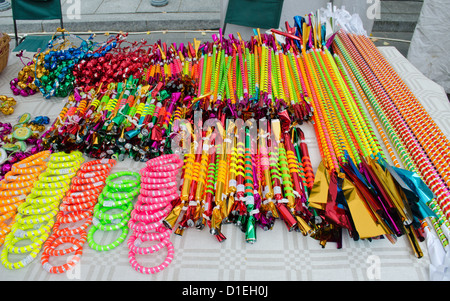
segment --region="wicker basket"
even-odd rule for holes
[[[0,74],[7,65],[9,56],[9,46],[11,38],[10,37],[8,34],[4,33],[0,39]]]

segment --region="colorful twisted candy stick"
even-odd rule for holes
[[[387,65],[384,59],[381,59],[381,55],[377,54],[374,49],[367,50],[367,42],[362,46],[358,46],[364,48],[366,53],[374,54],[372,59],[368,62],[373,70],[379,77],[383,84],[387,88],[393,102],[399,109],[400,113],[405,121],[409,126],[419,142],[420,142],[425,152],[430,158],[438,173],[443,180],[446,181],[446,173],[448,169],[448,164],[444,158],[448,158],[446,151],[449,147],[448,139],[444,136],[429,115],[411,93],[404,83],[402,84],[397,74],[390,68],[388,73],[381,73],[378,66],[375,63],[387,68]],[[423,134],[434,130],[436,134],[431,136]],[[423,116],[423,120],[417,120],[417,116]],[[401,95],[394,95],[401,93],[402,97],[397,97]],[[357,41],[362,39],[355,38]],[[360,41],[357,45],[361,45]],[[407,103],[404,99],[408,99]],[[425,135],[428,138],[425,140]]]
[[[207,175],[209,159],[209,150],[210,144],[209,146],[210,133],[206,133],[204,139],[203,144],[203,148],[202,152],[201,157],[200,169],[198,177],[196,190],[195,195],[195,200],[199,205],[200,209],[197,216],[195,225],[198,229],[202,229],[206,224],[206,217],[204,212],[206,208],[204,201],[205,195]]]
[[[268,218],[266,213],[266,209],[263,205],[262,189],[263,181],[263,176],[259,157],[259,153],[251,155],[253,156],[253,171],[254,193],[254,204],[253,215],[255,218],[255,224],[261,227],[262,229],[267,230],[272,229],[275,221],[273,217]],[[255,143],[256,146],[256,140]]]
[[[266,213],[267,218],[279,218],[275,204],[273,184],[272,182],[269,158],[269,145],[268,147],[269,139],[269,134],[265,128],[269,129],[268,128],[267,120],[264,117],[263,121],[259,120],[262,125],[259,130],[259,141],[258,148],[261,156],[260,163],[262,171],[262,179],[263,187],[261,187],[263,199],[263,206],[267,206]]]
[[[165,222],[166,227],[173,228],[180,216],[184,216],[186,209],[188,205],[190,184],[191,184],[193,173],[193,167],[195,160],[195,153],[188,153],[184,155],[184,161],[182,173],[182,181],[180,189],[180,202],[175,206],[173,208],[170,214],[166,217]],[[174,231],[175,234],[182,235],[184,229],[184,225],[180,226]]]
[[[376,111],[378,116],[387,130],[387,132],[393,140],[400,155],[406,166],[414,166],[414,163],[411,161],[410,156],[404,147],[405,143],[413,143],[411,139],[408,139],[401,141],[397,137],[397,133],[391,128],[403,124],[399,118],[395,119],[397,123],[395,126],[392,126],[392,121],[385,117],[383,112],[384,108],[378,105],[375,99],[377,97],[386,101],[388,99],[387,94],[381,87],[381,85],[377,83],[378,79],[374,77],[370,70],[362,60],[352,44],[346,42],[345,49],[340,37],[337,38],[336,43],[338,54],[342,56],[342,61],[336,60],[338,64],[342,62],[345,62],[347,68],[349,68],[353,71],[354,77],[360,86],[360,90],[368,91],[366,100],[372,102],[371,104]],[[407,233],[411,243],[418,257],[421,257],[421,252],[418,246],[410,225],[409,228],[404,228],[400,230]],[[374,153],[378,155],[384,155],[381,153],[375,153],[378,148],[375,142],[369,142]],[[354,58],[358,58],[358,63],[357,68],[350,57],[349,52]],[[390,150],[390,156],[395,158],[393,152]],[[392,119],[394,110],[390,110]],[[356,69],[364,70],[364,73]],[[370,131],[366,131],[369,135]],[[362,126],[364,124],[360,121]],[[361,76],[362,73],[365,76]]]
[[[216,153],[216,164],[215,186],[214,203],[215,205],[213,209],[211,221],[211,226],[215,231],[215,233],[221,233],[221,230],[220,230],[222,222],[226,216],[227,210],[226,200],[227,202],[226,187],[227,183],[226,179],[228,171],[228,165],[226,149],[225,145],[216,145],[217,148]],[[219,131],[220,138],[219,141],[224,141],[225,133],[222,127]]]
[[[296,220],[291,212],[287,206],[285,199],[283,199],[282,188],[282,181],[280,169],[279,164],[278,141],[275,137],[279,137],[281,129],[279,125],[279,120],[272,120],[271,124],[268,125],[268,134],[269,160],[271,179],[277,209],[279,215],[284,222],[289,231],[294,230],[297,224]]]
[[[245,127],[245,151],[244,155],[245,169],[245,202],[247,214],[245,219],[241,222],[245,230],[246,242],[251,243],[256,242],[256,221],[254,209],[255,209],[255,196],[254,169],[252,157],[252,149],[251,142],[250,131],[249,127]]]
[[[235,194],[237,190],[236,174],[237,172],[237,158],[236,135],[236,127],[233,121],[227,121],[227,136],[226,140],[227,144],[227,148],[226,152],[228,157],[228,162],[229,170],[227,180],[228,180],[227,191],[228,198],[227,207],[226,218],[228,219],[230,215],[231,211],[234,206]]]
[[[309,190],[312,189],[312,186],[314,182],[314,174],[312,166],[308,148],[303,131],[301,129],[297,128],[297,132],[299,133],[299,138],[300,142],[299,144],[301,156],[301,160],[303,167],[303,168],[305,175],[306,186]]]
[[[182,219],[179,223],[179,227],[193,227],[195,224],[195,214],[198,208],[200,208],[200,202],[196,198],[196,194],[198,179],[200,175],[201,166],[202,162],[202,152],[196,149],[194,162],[192,164],[192,177],[189,189],[189,193],[187,201],[188,205],[185,213]],[[201,143],[200,145],[197,147],[201,147]]]
[[[291,175],[293,187],[293,191],[296,199],[295,204],[294,210],[296,215],[300,215],[309,220],[311,215],[307,208],[307,194],[304,189],[300,174],[300,168],[299,163],[296,156],[294,146],[292,143],[289,131],[284,132],[284,142],[286,150],[286,158],[288,165],[289,170]]]
[[[205,196],[205,206],[204,215],[207,220],[208,226],[209,224],[211,234],[215,235],[219,242],[224,241],[225,237],[221,232],[217,232],[217,228],[213,228],[212,218],[212,214],[215,203],[214,201],[215,193],[214,184],[216,180],[216,176],[215,175],[217,170],[216,159],[220,155],[216,153],[216,146],[211,146],[211,153],[208,166],[207,181]]]
[[[294,126],[291,130],[291,141],[294,151],[296,157],[296,161],[298,165],[298,171],[302,182],[301,184],[303,188],[303,192],[305,193],[306,201],[307,201],[309,193],[309,189],[307,186],[306,174],[305,169],[303,165],[302,158],[302,153],[300,147],[300,143],[299,143],[301,135],[298,134],[300,130],[299,126]],[[302,142],[306,144],[304,141]],[[313,181],[312,186],[314,183]],[[309,157],[309,152],[308,155]]]
[[[404,147],[402,141],[401,143],[398,138],[394,142],[398,141],[395,145],[398,152],[402,157],[402,161],[409,170],[416,171],[420,174],[421,170],[417,168],[415,162],[411,159],[409,154],[406,151]],[[434,200],[430,200],[428,204],[439,218],[431,217],[435,230],[439,233],[443,233],[439,226],[444,223],[448,224],[448,221],[443,219],[443,214],[441,210]],[[352,68],[353,72],[357,72],[355,65],[349,55],[346,48],[343,47],[341,42],[338,44],[340,51],[340,55],[345,58],[348,68]],[[377,114],[383,118],[385,118],[381,120],[386,120],[386,117],[384,117],[384,112],[380,109],[377,102],[372,97],[372,104],[377,110],[378,108]],[[387,130],[389,134],[393,135],[395,133],[392,126],[385,121],[384,125]],[[444,245],[448,244],[448,240],[443,239],[443,235],[438,235]],[[350,44],[346,47],[351,49],[352,44]],[[394,72],[396,79],[399,76]],[[386,63],[382,66],[386,67]],[[396,166],[400,165],[397,162]],[[354,53],[352,57],[355,57]],[[382,64],[379,61],[378,64]],[[389,71],[391,68],[389,65]]]
[[[334,151],[334,149],[331,145],[331,142],[329,138],[329,126],[316,126],[319,125],[326,125],[326,123],[323,114],[323,110],[319,110],[320,104],[319,99],[317,93],[322,91],[317,87],[317,78],[316,74],[315,69],[313,69],[307,57],[306,51],[302,47],[302,60],[299,60],[300,65],[302,66],[302,70],[305,70],[305,77],[308,81],[309,88],[312,93],[313,104],[315,115],[314,113],[316,135],[317,135],[319,141],[322,158],[325,158],[327,165],[331,168],[338,169],[338,165]]]
[[[427,170],[431,171],[427,173],[426,182],[427,180],[428,185],[430,185],[435,182],[436,184],[433,186],[435,187],[434,192],[438,191],[437,195],[442,199],[445,199],[443,191],[444,191],[443,186],[439,186],[435,185],[439,182],[438,178],[439,179],[429,166],[424,162],[415,160],[419,165],[422,170],[422,171]],[[414,141],[411,139],[407,139],[403,140],[403,144],[405,144],[409,147],[408,152],[411,152],[417,156],[418,156],[420,152],[420,148],[414,147],[413,149]],[[393,115],[395,111],[389,111],[392,112],[390,116],[393,116],[390,118],[397,118],[397,120],[401,120],[398,115]],[[382,107],[387,109],[386,104],[387,106],[387,100],[384,107]],[[379,96],[383,96],[386,94],[382,94]],[[363,67],[365,66],[361,65],[359,66]],[[436,179],[432,182],[433,180],[431,179]],[[394,125],[394,129],[396,128]],[[406,132],[409,130],[405,130]]]
[[[246,214],[246,208],[243,201],[245,194],[245,163],[244,159],[245,147],[245,133],[242,128],[242,124],[237,124],[236,134],[237,156],[236,180],[237,184],[236,189],[236,197],[231,212],[231,218],[234,222],[239,223],[241,218]]]

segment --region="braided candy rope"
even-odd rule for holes
[[[90,247],[98,251],[107,251],[115,249],[124,242],[129,232],[128,225],[128,221],[132,218],[130,214],[133,208],[133,203],[134,199],[139,193],[141,181],[141,177],[138,172],[122,171],[109,175],[106,180],[106,184],[98,198],[98,202],[95,206],[93,211],[94,215],[92,225],[88,233],[88,242]],[[101,245],[95,242],[94,235],[98,230],[106,232],[117,231],[121,231],[120,235],[116,240],[109,244],[105,245]],[[133,179],[122,179],[119,181],[115,181],[117,178],[131,177]],[[109,211],[119,211],[119,213],[106,213]]]
[[[52,230],[53,233],[44,244],[41,259],[42,266],[47,272],[55,274],[63,273],[71,269],[78,263],[83,252],[83,246],[87,239],[87,228],[92,224],[94,206],[97,204],[98,197],[105,185],[106,179],[110,171],[117,161],[110,159],[101,159],[86,162],[82,165],[73,179],[69,190],[63,199]],[[48,262],[51,256],[61,256],[69,254],[75,252],[74,256],[64,264],[59,266],[54,266]],[[66,243],[72,244],[71,248],[61,249],[57,249],[58,246]],[[78,227],[74,226],[81,223]],[[79,238],[74,237],[79,235]]]
[[[34,183],[37,179],[42,169],[46,168],[47,163],[45,160],[49,157],[50,153],[49,151],[43,151],[26,158],[14,164],[11,169],[0,182],[0,245],[3,245],[6,235],[10,232],[15,220],[18,208],[25,200],[26,196],[30,193]]]
[[[140,194],[131,214],[131,218],[127,225],[133,232],[128,240],[129,256],[129,261],[132,267],[137,271],[144,274],[154,274],[163,270],[172,262],[174,254],[174,247],[169,238],[172,230],[164,226],[163,221],[171,211],[173,207],[172,203],[178,199],[179,195],[177,191],[177,179],[178,173],[182,166],[183,162],[177,155],[162,155],[146,162],[146,166],[140,172],[142,182],[141,187]],[[146,267],[139,264],[136,258],[136,254],[144,255],[154,253],[165,247],[168,249],[167,257],[160,265],[152,267]],[[148,242],[158,241],[160,242],[149,247],[141,247],[141,242]]]
[[[59,210],[58,206],[62,198],[69,188],[71,178],[75,175],[84,160],[80,151],[75,151],[69,154],[63,152],[51,154],[45,171],[40,174],[37,181],[34,182],[31,192],[26,198],[24,203],[19,206],[15,222],[10,232],[5,239],[5,245],[1,255],[1,259],[4,266],[9,269],[19,269],[24,267],[31,263],[37,256],[40,251],[42,246],[50,235],[53,226],[55,222],[55,217]],[[22,254],[29,253],[26,257],[19,261],[13,263],[8,261],[8,253],[15,254]],[[31,243],[23,246],[15,246],[21,241],[25,241],[30,239]]]

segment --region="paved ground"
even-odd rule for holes
[[[64,23],[64,27],[71,32],[94,31],[125,31],[130,32],[134,31],[165,30],[181,30],[216,29],[220,27],[220,0],[170,0],[165,7],[153,7],[150,0],[128,0],[124,1],[114,0],[61,0]],[[18,21],[18,32],[52,32],[59,23],[55,21]],[[11,9],[0,13],[0,26],[3,32],[14,33]]]

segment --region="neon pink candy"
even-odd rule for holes
[[[155,274],[162,271],[172,262],[174,255],[174,247],[170,240],[166,240],[166,244],[168,251],[166,258],[160,265],[153,267],[147,267],[141,266],[137,261],[135,255],[137,254],[130,250],[129,255],[129,261],[133,268],[137,271],[143,274]]]
[[[141,186],[141,193],[143,196],[150,197],[160,197],[173,195],[177,193],[177,188],[175,187],[168,189],[160,189],[162,190],[157,189],[153,190],[144,189],[143,190]]]
[[[131,217],[129,221],[128,220],[128,225],[129,229],[135,232],[145,233],[146,232],[155,230],[162,226],[164,226],[163,225],[162,221],[152,222],[148,222],[148,223],[140,221],[133,220]]]
[[[138,211],[153,211],[160,210],[168,206],[163,202],[151,204],[146,204],[138,200],[135,205],[135,209]]]
[[[141,188],[143,188],[147,190],[159,189],[159,190],[163,189],[167,189],[171,188],[176,187],[176,182],[170,182],[166,183],[156,183],[152,184],[148,183],[143,183],[141,184]]]
[[[148,178],[144,177],[143,181],[141,176],[141,183],[150,184],[166,184],[171,182],[172,180],[172,178]]]
[[[179,198],[179,196],[174,194],[173,195],[157,197],[148,197],[141,195],[138,196],[138,200],[140,200],[144,203],[148,203],[152,204],[159,203],[165,203],[170,202]]]
[[[172,231],[164,226],[163,221],[171,211],[173,207],[172,202],[178,199],[179,195],[176,186],[178,173],[182,166],[183,161],[176,155],[162,155],[146,162],[146,167],[140,170],[141,180],[140,194],[134,208],[131,213],[131,217],[128,223],[128,228],[134,232],[128,240],[129,256],[129,261],[132,267],[137,271],[144,274],[153,274],[162,271],[172,262],[174,255],[174,247],[170,239],[170,235]],[[136,254],[151,254],[161,250],[167,246],[167,255],[165,260],[160,265],[152,267],[145,267],[139,264],[136,259]],[[160,241],[148,247],[140,247],[141,243],[148,241]]]

